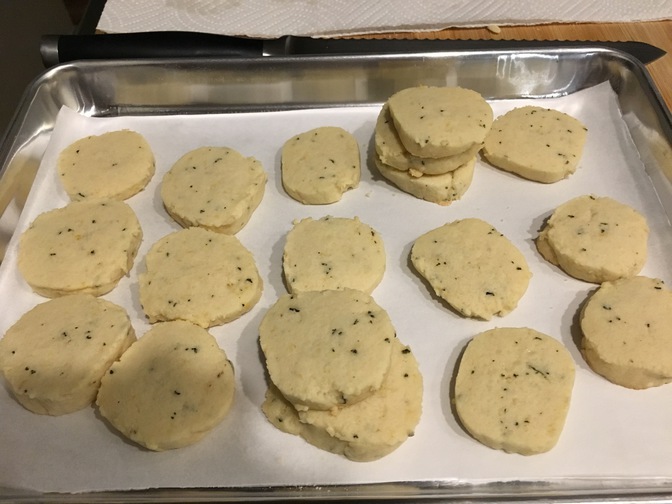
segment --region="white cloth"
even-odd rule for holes
[[[429,31],[452,27],[523,24],[539,24],[557,22],[633,22],[666,19],[672,19],[672,0],[391,0],[377,1],[365,0],[107,0],[98,25],[99,29],[108,32],[189,31],[270,38],[286,35],[321,36],[374,33],[393,31]]]

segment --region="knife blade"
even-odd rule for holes
[[[46,68],[65,62],[85,59],[162,58],[206,58],[305,55],[385,54],[419,52],[493,50],[515,50],[594,47],[601,47],[626,52],[645,64],[652,62],[666,54],[664,50],[647,43],[636,41],[575,41],[553,40],[480,40],[396,39],[333,39],[287,36],[276,39],[259,39],[193,32],[140,32],[136,33],[83,35],[46,35],[41,38],[40,50],[43,62]]]

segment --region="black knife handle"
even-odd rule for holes
[[[40,50],[46,67],[65,62],[86,59],[162,58],[188,58],[257,57],[262,56],[263,40],[193,32],[174,32],[151,32],[116,34],[74,35],[47,35],[42,37]]]

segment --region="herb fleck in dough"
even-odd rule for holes
[[[540,253],[547,261],[558,266],[572,277],[589,282],[598,283],[638,274],[646,262],[649,230],[646,220],[640,213],[630,207],[610,198],[586,195],[572,199],[557,208],[537,237],[536,244]]]
[[[46,297],[54,297],[76,293],[86,293],[98,296],[111,291],[131,268],[142,238],[142,229],[134,212],[126,203],[119,201],[96,202],[92,201],[79,201],[38,215],[21,237],[18,254],[18,268],[24,278],[34,291]]]
[[[235,236],[218,233],[200,228],[188,228],[168,234],[153,245],[146,256],[146,271],[139,275],[140,302],[150,322],[174,320],[187,320],[203,327],[209,327],[234,320],[250,310],[259,301],[263,285],[253,256]]]
[[[382,238],[377,232],[357,218],[339,218],[329,216],[316,220],[307,218],[297,222],[287,235],[283,256],[283,271],[289,292],[351,288],[371,293],[383,278],[386,265],[386,258]]]
[[[672,340],[670,332],[672,327],[672,292],[658,279],[641,276],[605,282],[588,298],[581,312],[580,324],[582,332],[581,349],[583,356],[594,371],[616,384],[633,389],[642,389],[662,385],[672,381]]]
[[[355,188],[359,185],[361,175],[359,146],[352,134],[340,127],[321,127],[297,135],[286,141],[282,149],[281,173],[283,186],[291,197],[304,204],[329,204],[339,201],[347,190]]]
[[[528,179],[544,183],[552,183],[564,179],[576,171],[582,155],[587,136],[587,129],[579,120],[559,111],[535,106],[527,106],[513,109],[495,120],[489,133],[485,140],[483,152],[486,158],[495,166]]]
[[[395,128],[404,147],[412,155],[424,158],[440,158],[457,155],[482,144],[492,124],[493,114],[491,107],[481,95],[473,90],[457,87],[442,87],[418,86],[399,91],[388,99],[389,108]]]
[[[524,455],[529,455],[547,452],[555,446],[563,429],[569,408],[574,381],[575,369],[571,355],[560,342],[551,337],[528,328],[496,328],[477,335],[468,344],[460,360],[455,381],[454,403],[457,415],[465,429],[478,441],[491,448]]]
[[[474,218],[469,218],[446,224],[426,233],[416,240],[411,251],[411,259],[415,268],[427,281],[437,295],[446,301],[463,316],[488,320],[495,315],[502,316],[513,310],[527,289],[531,274],[524,256],[511,242],[487,222]]]
[[[267,177],[260,162],[252,157],[245,157],[233,149],[222,147],[202,147],[189,152],[180,158],[163,177],[161,188],[161,197],[167,212],[183,227],[198,226],[218,232],[229,234],[235,234],[245,226],[263,198]]]
[[[27,409],[35,413],[53,415],[62,415],[82,409],[91,404],[95,399],[102,377],[109,367],[135,340],[135,334],[129,318],[124,309],[108,301],[85,294],[74,294],[69,296],[53,299],[37,305],[22,316],[6,333],[0,341],[0,368],[16,399]]]
[[[68,146],[60,153],[57,163],[60,182],[72,200],[125,200],[143,190],[155,172],[155,159],[150,146],[142,134],[129,130],[119,130],[81,139]]]
[[[395,331],[388,315],[368,294],[351,289],[338,290],[311,291],[282,295],[265,315],[259,327],[260,343],[271,380],[297,410],[315,409],[328,410],[341,406],[358,402],[379,390],[389,369],[392,341],[395,337]]]
[[[151,450],[158,451],[180,448],[198,442],[225,418],[231,407],[235,393],[234,370],[225,353],[217,344],[217,340],[204,329],[185,321],[162,322],[154,326],[126,351],[104,376],[96,402],[101,413],[122,435]]]

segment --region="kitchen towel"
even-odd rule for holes
[[[450,27],[497,26],[567,22],[633,22],[672,19],[672,0],[406,0],[387,0],[381,1],[359,0],[107,0],[97,28],[109,33],[156,31],[193,31],[228,35],[273,38],[285,35],[295,35],[321,37],[389,32],[418,31],[432,31]]]

